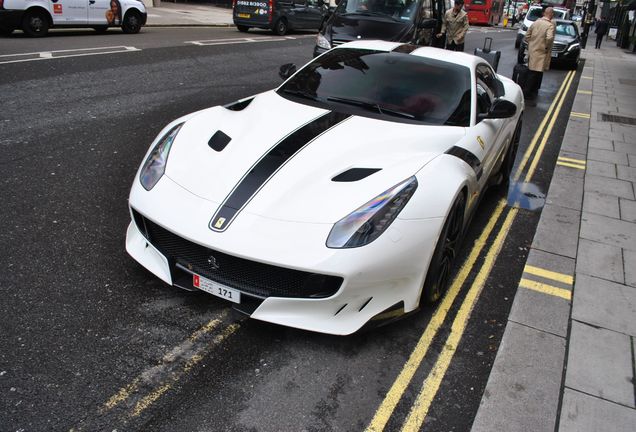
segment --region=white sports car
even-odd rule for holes
[[[507,180],[516,156],[524,103],[521,90],[514,82],[493,72],[488,63],[471,55],[393,42],[357,41],[332,49],[295,72],[293,65],[282,66],[280,75],[288,79],[278,88],[237,102],[192,113],[167,125],[150,147],[134,181],[129,200],[132,221],[127,231],[126,246],[131,256],[166,283],[186,289],[200,289],[234,303],[234,307],[257,319],[318,332],[344,335],[355,332],[366,324],[416,310],[420,304],[436,302],[444,292],[465,227],[487,185]]]

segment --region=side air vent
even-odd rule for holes
[[[332,181],[337,182],[353,182],[361,180],[381,170],[381,168],[352,168],[345,171],[332,178]]]
[[[476,177],[479,180],[483,172],[483,170],[480,162],[476,155],[469,151],[460,147],[454,146],[445,153],[456,157],[463,160],[466,163],[475,171]]]
[[[220,152],[224,149],[231,140],[229,136],[219,130],[209,140],[208,144],[214,151]]]
[[[241,111],[247,107],[253,100],[254,98],[252,97],[247,99],[246,99],[230,103],[231,104],[224,105],[224,109],[225,108],[232,111]]]

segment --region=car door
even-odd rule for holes
[[[84,25],[87,23],[88,15],[88,0],[52,0],[52,5],[51,9],[54,25]]]
[[[307,19],[306,28],[316,29],[320,29],[321,25],[322,25],[324,13],[326,12],[323,0],[307,0],[306,9],[306,13]]]
[[[307,1],[305,0],[293,0],[288,14],[288,18],[290,26],[294,28],[307,28],[309,20],[308,18]]]
[[[107,25],[116,26],[121,24],[122,12],[122,8],[119,0],[88,0],[89,18],[89,24],[94,25]]]

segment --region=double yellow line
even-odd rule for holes
[[[457,313],[451,326],[451,330],[433,367],[423,383],[402,427],[403,431],[418,431],[424,422],[431,404],[435,397],[462,337],[473,308],[490,273],[517,214],[517,208],[510,208],[507,213],[488,252]],[[498,204],[481,234],[473,246],[468,257],[440,303],[406,363],[386,395],[367,428],[367,431],[380,432],[384,429],[422,362],[440,328],[444,322],[453,304],[497,224],[506,207],[503,199]],[[518,181],[534,152],[534,156],[525,178],[526,183],[532,178],[573,80],[575,72],[571,71],[567,75],[522,158],[513,180]]]

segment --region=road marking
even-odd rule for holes
[[[593,77],[587,76],[581,76],[582,80],[583,79],[593,80]]]
[[[592,91],[584,90],[577,90],[577,93],[581,94],[590,95],[592,94]]]
[[[549,279],[564,283],[572,286],[573,281],[573,277],[569,275],[552,271],[529,265],[524,266],[524,273],[527,273]]]
[[[440,303],[437,307],[430,321],[400,373],[387,393],[366,430],[378,432],[383,430],[422,361],[439,329],[443,323],[454,301],[476,262],[502,213],[505,207],[506,203],[503,199],[495,209],[482,233],[475,243],[469,256]]]
[[[550,285],[523,278],[520,281],[519,286],[528,289],[550,295],[559,297],[565,299],[569,301],[571,300],[571,291],[566,289],[560,288]]]
[[[564,166],[584,170],[586,169],[586,161],[584,160],[576,159],[565,157],[559,156],[557,161],[556,164],[560,166]]]
[[[302,36],[295,36],[273,37],[244,37],[236,38],[214,39],[209,40],[187,41],[183,43],[201,46],[213,46],[220,45],[243,44],[248,43],[271,42],[277,42],[315,37],[314,35],[306,35]]]
[[[551,115],[557,104],[559,99],[565,88],[569,76],[575,72],[571,71],[566,76],[566,78],[561,85],[553,101],[533,137],[528,147],[525,152],[514,177],[514,181],[517,182],[521,176],[526,164],[529,160],[540,137]]]
[[[60,50],[41,52],[24,53],[0,55],[0,64],[4,64],[54,59],[76,57],[133,52],[141,51],[141,49],[127,46],[114,46],[110,47],[102,47]]]
[[[574,71],[571,71],[571,73],[565,81],[566,85],[564,91],[560,94],[560,99],[549,122],[537,151],[525,177],[525,182],[528,183],[533,176],[546,145],[547,141],[551,134],[555,123],[559,115],[566,97],[575,75]]]
[[[590,119],[590,114],[584,113],[575,112],[571,112],[570,115],[571,117],[587,119]]]
[[[488,252],[484,261],[452,324],[451,332],[435,365],[427,377],[419,394],[403,426],[403,430],[419,430],[423,423],[465,329],[468,319],[494,264],[517,213],[517,209],[513,207],[509,211],[504,222]],[[449,311],[460,289],[471,271],[503,209],[501,201],[497,209],[490,218],[487,226],[473,248],[469,257],[441,302],[437,307],[434,314],[408,360],[378,409],[366,430],[376,432],[383,431],[397,405],[420,365],[426,353]],[[567,75],[531,143],[529,149],[524,155],[524,160],[518,169],[515,181],[519,178],[524,167],[546,124],[548,125],[541,143],[534,156],[526,177],[526,181],[531,179],[542,155],[545,144],[551,133],[575,74],[573,70]]]
[[[425,380],[404,424],[402,430],[409,432],[419,431],[426,417],[431,404],[450,365],[464,332],[472,311],[499,254],[518,211],[516,208],[511,208],[506,217],[499,232],[486,256],[478,274],[472,284],[452,324],[450,333],[446,340],[435,364]]]

